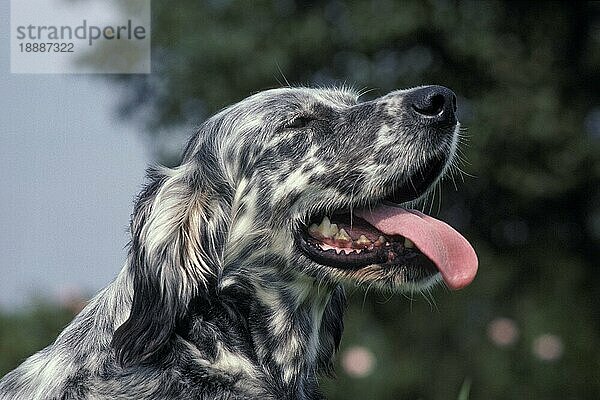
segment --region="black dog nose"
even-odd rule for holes
[[[433,85],[419,88],[410,93],[405,97],[411,110],[420,117],[429,121],[444,124],[452,125],[456,124],[456,112],[457,108],[456,101],[456,96],[453,91],[445,87]]]

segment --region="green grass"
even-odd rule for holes
[[[468,400],[469,398],[470,391],[471,385],[471,380],[468,378],[466,378],[461,388],[458,396],[458,400]]]

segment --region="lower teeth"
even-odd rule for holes
[[[362,251],[362,249],[346,248],[341,248],[332,246],[325,243],[320,243],[316,245],[320,250],[325,251],[334,250],[338,255],[342,253],[346,255],[352,254],[360,254]]]

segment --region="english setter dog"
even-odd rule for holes
[[[51,345],[30,357],[0,381],[0,399],[32,400],[37,399],[323,399],[317,376],[332,373],[332,360],[342,335],[345,300],[343,283],[394,291],[420,291],[442,281],[451,289],[459,289],[473,281],[477,268],[477,256],[468,241],[446,223],[406,207],[429,191],[453,162],[459,134],[455,94],[442,86],[426,86],[392,92],[371,101],[358,102],[358,95],[349,89],[280,88],[260,92],[227,108],[207,120],[189,142],[180,167],[149,169],[148,182],[137,200],[130,223],[131,240],[126,264],[115,280],[95,297]]]

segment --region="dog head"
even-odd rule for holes
[[[418,212],[400,207],[423,196],[440,178],[451,163],[457,146],[459,126],[456,116],[456,97],[449,89],[437,85],[393,92],[373,101],[359,102],[357,94],[345,89],[283,88],[258,93],[222,111],[205,122],[187,146],[182,164],[176,169],[158,169],[150,171],[150,182],[140,196],[131,221],[132,239],[129,265],[135,286],[130,318],[116,331],[114,341],[121,362],[138,362],[156,351],[170,336],[192,298],[274,274],[291,279],[304,277],[334,284],[344,281],[396,290],[419,290],[443,279],[449,287],[457,289],[471,283],[477,268],[476,256],[468,242],[448,225]]]

